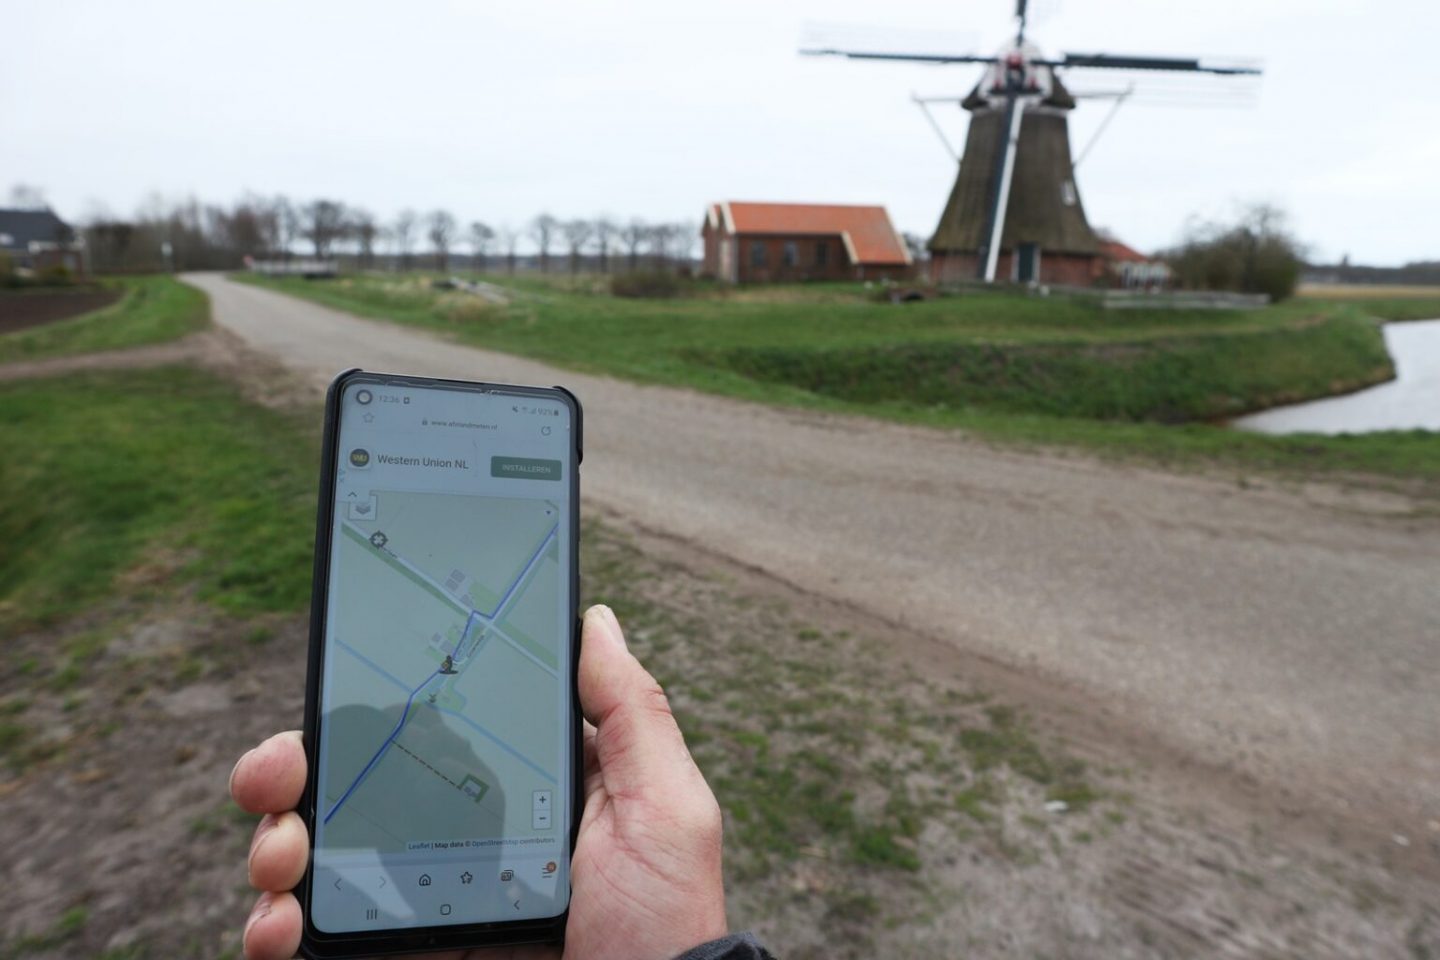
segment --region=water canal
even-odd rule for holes
[[[1235,419],[1231,424],[1237,428],[1273,434],[1308,433],[1335,434],[1414,429],[1440,430],[1440,319],[1422,321],[1389,323],[1382,328],[1386,346],[1393,360],[1397,375],[1394,380],[1347,395],[1274,408]]]

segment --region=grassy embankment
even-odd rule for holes
[[[1221,429],[1213,421],[1270,406],[1354,390],[1387,379],[1393,371],[1374,320],[1440,316],[1440,299],[1347,302],[1301,299],[1261,310],[1234,312],[1150,310],[1106,311],[1090,300],[983,293],[899,306],[871,302],[857,286],[779,287],[656,301],[615,299],[587,282],[505,281],[521,294],[510,307],[489,306],[463,294],[431,292],[424,276],[348,278],[333,282],[253,281],[352,312],[451,333],[462,342],[539,357],[557,364],[758,400],[956,428],[998,441],[1070,446],[1156,462],[1201,462],[1296,472],[1365,472],[1440,481],[1440,438],[1420,431],[1345,437],[1271,437]]]
[[[90,777],[97,763],[129,762],[119,720],[198,683],[212,700],[217,687],[243,689],[256,663],[289,663],[293,685],[303,679],[303,611],[308,599],[318,418],[268,410],[245,400],[234,386],[201,371],[171,367],[0,384],[0,439],[8,462],[0,481],[0,632],[11,638],[0,653],[0,789],[14,799],[56,777]],[[795,898],[859,925],[908,916],[912,903],[926,904],[926,858],[939,829],[951,844],[974,842],[1009,864],[1045,858],[1069,835],[1102,835],[1118,811],[1101,801],[1084,767],[1032,734],[1023,716],[976,693],[917,678],[872,640],[808,623],[772,600],[757,600],[726,584],[668,567],[602,526],[590,527],[582,560],[588,589],[624,615],[635,648],[667,683],[687,732],[729,818],[728,866],[754,911]],[[69,945],[103,943],[117,920],[107,912],[85,916],[57,902],[53,927],[0,946],[22,952],[57,937]],[[242,860],[248,823],[216,795],[212,813],[189,824],[196,841]],[[185,720],[174,735],[176,764],[217,735],[201,725],[232,722],[223,712]],[[162,622],[176,611],[195,627],[159,649],[142,649],[133,639],[153,617]],[[212,913],[177,902],[173,934],[213,943]],[[1075,816],[1041,825],[1033,813],[1046,799],[1065,799]],[[271,692],[245,709],[265,713],[298,697],[299,686]],[[795,893],[794,879],[825,872],[822,892]],[[232,619],[222,642],[203,622]],[[244,891],[226,889],[239,924]],[[55,815],[82,825],[86,819],[67,807]],[[295,720],[276,712],[275,726]]]
[[[209,322],[208,301],[202,292],[165,275],[107,279],[103,284],[123,290],[121,298],[115,303],[89,314],[0,336],[0,363],[102,351],[170,341],[205,327]],[[0,296],[26,296],[21,293]]]

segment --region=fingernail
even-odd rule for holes
[[[266,813],[265,818],[255,829],[255,835],[251,840],[251,852],[245,859],[245,876],[251,886],[255,888],[255,856],[265,844],[265,840],[274,830],[280,819]]]
[[[255,923],[269,915],[272,909],[273,897],[268,892],[261,895],[247,920],[242,937],[242,943],[248,937],[248,933]]]
[[[628,649],[624,636],[623,631],[613,610],[608,605],[597,605],[597,618],[602,628],[613,641],[623,649]]]
[[[247,869],[253,871],[253,861],[263,842],[278,824],[278,818],[268,813],[261,821],[254,834],[247,859]]]
[[[236,774],[241,764],[254,752],[255,748],[252,749],[243,754],[235,764],[229,776],[227,790],[233,795],[233,782]]]

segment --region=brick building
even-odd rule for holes
[[[1100,246],[1109,280],[1116,286],[1129,289],[1164,289],[1169,286],[1172,272],[1169,266],[1161,260],[1143,254],[1117,239],[1101,236]]]
[[[874,206],[739,202],[729,201],[710,205],[700,232],[704,242],[703,274],[733,283],[898,279],[910,275],[913,263],[902,237],[897,233],[884,207]]]

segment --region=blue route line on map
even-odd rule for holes
[[[558,530],[558,521],[550,530],[537,549],[507,590],[492,613],[488,615],[488,619],[493,620],[497,619],[511,596],[528,574],[531,569],[541,556]]]
[[[409,690],[408,686],[402,681],[355,648],[344,641],[336,638],[334,642],[364,664],[387,679],[401,690]]]
[[[513,757],[531,769],[551,783],[557,783],[556,777],[522,754],[518,750],[472,719],[461,713],[436,706],[437,710],[442,713],[454,717],[477,731]]]
[[[442,671],[438,668],[410,692],[398,723],[359,774],[324,817],[322,823],[327,824],[378,763],[405,725],[415,697]],[[558,521],[548,532],[525,565],[509,586],[491,614],[485,615],[472,608],[451,657],[456,656],[475,618],[481,616],[492,622],[497,619],[507,603],[546,549],[558,530]],[[440,711],[456,717],[471,726],[553,783],[555,778],[492,733],[462,714],[445,711]],[[376,666],[348,645],[340,644],[370,665]],[[386,674],[391,680],[395,677]]]
[[[460,648],[468,634],[470,628],[476,618],[479,614],[477,610],[472,609],[463,628],[452,653],[452,658],[458,655]]]
[[[473,728],[515,758],[553,783],[557,782],[556,777],[520,752],[514,747],[477,722],[461,713],[437,707],[438,711],[455,717]],[[404,683],[349,644],[337,639],[335,642],[348,653],[375,672],[402,690],[407,689]]]
[[[398,735],[407,720],[415,696],[439,674],[441,670],[437,669],[409,694],[401,717],[392,731],[371,759],[345,792],[337,801],[322,822],[327,823],[372,770]]]

